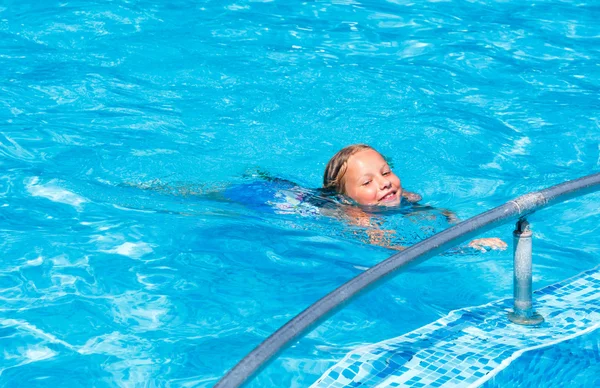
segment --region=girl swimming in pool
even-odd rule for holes
[[[451,211],[418,204],[421,199],[420,195],[403,189],[400,179],[394,174],[382,155],[370,146],[360,144],[347,147],[339,151],[328,163],[325,171],[322,189],[313,190],[302,187],[291,181],[273,176],[259,170],[250,175],[251,181],[220,188],[206,190],[200,187],[196,189],[188,186],[178,187],[156,181],[146,184],[136,184],[126,185],[173,195],[198,196],[211,200],[240,203],[255,210],[308,217],[325,216],[345,220],[351,225],[360,228],[350,228],[351,232],[361,240],[365,237],[368,243],[399,250],[433,235],[457,221],[456,215]],[[484,251],[488,248],[495,249],[505,249],[506,244],[498,238],[484,238],[471,241],[470,247]],[[381,217],[379,213],[388,208],[395,209],[389,213],[402,214],[402,217]],[[394,230],[382,229],[382,225],[390,225],[390,220]]]
[[[383,206],[387,207],[400,206],[403,197],[409,202],[417,202],[422,198],[417,194],[403,190],[400,179],[392,171],[388,163],[382,155],[373,148],[364,144],[357,144],[343,148],[330,159],[325,169],[323,181],[323,188],[340,194],[359,205],[368,207]],[[470,241],[469,246],[485,252],[486,248],[506,250],[506,243],[498,238],[481,238]],[[371,218],[365,211],[355,207],[349,207],[348,215],[354,224],[367,227],[371,226]],[[368,231],[370,242],[379,245],[386,245],[389,240],[386,235],[394,232],[375,229]],[[447,210],[441,213],[451,221],[457,222],[455,215]],[[402,247],[387,246],[396,249],[402,249]]]

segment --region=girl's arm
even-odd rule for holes
[[[468,245],[470,247],[486,253],[486,248],[494,250],[504,250],[507,248],[507,244],[499,238],[493,237],[491,238],[481,238],[472,240]],[[454,224],[460,222],[459,218],[453,211],[446,209],[439,209],[442,215],[444,215],[449,223]],[[416,193],[405,191],[402,196],[412,203],[416,203],[422,199],[420,195]],[[418,205],[422,208],[418,210],[425,210],[434,209],[433,207],[425,205],[426,206]]]
[[[352,206],[344,206],[343,213],[344,217],[353,225],[366,228],[366,233],[368,237],[368,243],[370,244],[400,251],[406,249],[406,247],[392,244],[392,239],[397,231],[382,229],[374,216],[367,213],[358,207]],[[468,246],[474,249],[484,252],[488,249],[497,250],[503,250],[507,248],[507,244],[499,238],[479,238],[471,241]],[[438,209],[445,218],[452,224],[459,222],[458,216],[452,211],[445,209]],[[416,193],[405,190],[401,196],[411,203],[415,203],[422,199],[420,195]],[[416,204],[414,207],[415,212],[424,211],[435,210],[435,208],[427,205]]]
[[[352,206],[348,206],[345,210],[345,215],[349,218],[349,222],[353,225],[367,228],[366,233],[368,237],[368,243],[374,245],[382,246],[383,247],[400,251],[405,249],[406,247],[396,245],[392,245],[392,237],[396,232],[393,230],[389,230],[381,229],[377,223],[374,220],[373,216],[368,214],[359,208]]]

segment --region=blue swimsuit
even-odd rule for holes
[[[299,215],[303,217],[311,217],[320,216],[322,208],[335,208],[342,205],[335,197],[328,197],[320,190],[312,190],[303,188],[289,181],[281,179],[270,179],[268,180],[259,180],[232,186],[225,190],[224,195],[229,200],[242,203],[254,209],[279,214],[286,214]],[[395,230],[394,240],[401,245],[410,245],[423,240],[447,228],[452,225],[439,209],[408,202],[403,197],[401,206],[391,209],[377,207],[370,209],[374,215],[379,214],[386,215],[378,219],[383,220],[382,229]]]
[[[225,190],[224,196],[230,200],[242,203],[256,209],[273,212],[279,214],[297,214],[303,216],[314,216],[319,215],[319,209],[318,202],[327,200],[319,200],[318,193],[316,190],[312,190],[304,189],[289,181],[281,179],[275,179],[271,180],[261,180],[232,186]]]

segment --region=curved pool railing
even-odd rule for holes
[[[572,198],[600,190],[600,172],[538,191],[526,194],[493,209],[475,216],[414,245],[401,252],[397,253],[350,280],[303,311],[279,329],[248,354],[217,383],[214,387],[238,387],[252,377],[292,341],[307,332],[310,328],[330,315],[338,308],[360,293],[389,277],[393,272],[408,265],[415,265],[468,240],[477,235],[513,220],[518,220],[515,232],[515,260],[514,285],[515,305],[514,312],[508,315],[512,322],[523,324],[536,324],[544,320],[533,311],[531,301],[531,233],[525,218],[536,211]]]

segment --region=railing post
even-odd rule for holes
[[[532,303],[532,234],[529,224],[526,219],[520,219],[516,225],[516,229],[513,233],[514,239],[514,311],[508,314],[509,320],[516,324],[525,325],[537,325],[543,322],[544,318],[533,310]]]

